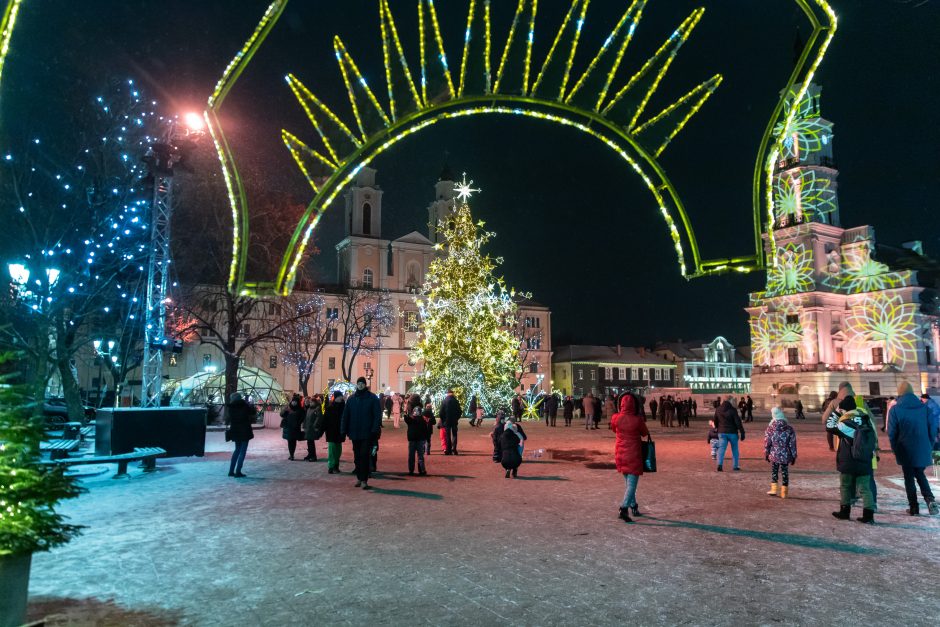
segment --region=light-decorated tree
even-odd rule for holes
[[[514,301],[515,294],[494,271],[503,260],[483,253],[482,248],[496,234],[483,230],[484,222],[474,222],[467,200],[471,191],[465,180],[457,189],[459,206],[450,216],[440,222],[439,227],[444,243],[436,245],[439,250],[446,250],[446,254],[431,263],[421,295],[417,302],[423,326],[412,353],[413,360],[423,362],[423,372],[415,379],[416,388],[438,398],[451,388],[464,406],[474,394],[488,411],[507,405],[517,384],[518,350],[519,342],[515,334],[517,306]]]

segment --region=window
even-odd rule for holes
[[[644,381],[648,380],[648,376],[647,375],[648,371],[645,367],[640,370],[640,380]]]
[[[238,338],[244,338],[250,335],[250,324],[244,322],[239,328],[237,334]]]
[[[269,358],[269,369],[273,369],[277,368],[278,360],[277,355],[270,355]]]
[[[872,347],[872,364],[876,365],[880,365],[884,363],[884,349],[881,347]]]
[[[328,360],[328,369],[331,370],[335,370],[336,366],[336,361],[335,357],[329,357]]]
[[[534,337],[530,338],[526,338],[525,343],[526,347],[530,350],[540,350],[541,342],[539,337]]]
[[[869,395],[874,396],[880,396],[881,392],[880,391],[880,382],[876,382],[872,381],[873,382],[869,382]]]
[[[626,368],[624,367],[619,367],[618,370],[618,378],[623,381],[627,380]]]
[[[799,348],[792,347],[787,349],[788,361],[788,365],[800,365]]]
[[[612,368],[610,367],[604,367],[604,376],[605,380],[609,381],[612,380]]]
[[[373,288],[373,274],[372,270],[367,268],[363,272],[362,286],[366,288]]]
[[[269,316],[278,315],[281,313],[281,306],[275,303],[267,303],[267,313]]]
[[[328,308],[326,310],[326,317],[329,319],[338,319],[339,315],[339,311],[337,307]]]
[[[597,374],[596,370],[592,369],[590,372],[592,381],[596,380],[596,374]]]
[[[584,378],[583,369],[578,369],[577,372],[577,377],[579,380],[583,380]]]
[[[787,314],[786,317],[786,324],[798,324],[800,323],[799,316],[798,314]]]
[[[370,203],[364,203],[362,206],[362,233],[365,235],[371,235],[371,227],[372,209]]]
[[[338,330],[335,328],[333,328],[329,330],[329,336],[328,341],[335,342],[339,341],[338,340]]]
[[[532,316],[526,316],[525,319],[525,327],[530,328],[540,328],[540,318]]]
[[[371,366],[371,362],[364,362],[363,367],[366,372],[370,371],[372,369]]]
[[[529,372],[532,373],[538,373],[539,369],[539,365],[538,362],[531,362],[529,366]]]
[[[634,367],[635,368],[630,368],[630,380],[636,381],[639,377],[639,372],[638,374],[639,369]]]
[[[404,313],[404,330],[407,332],[415,332],[419,331],[418,316],[417,312],[410,311]]]

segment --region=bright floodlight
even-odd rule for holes
[[[16,263],[8,263],[8,271],[13,282],[19,285],[25,285],[29,278],[30,273],[24,264]]]
[[[195,112],[189,112],[183,115],[184,122],[189,129],[193,131],[203,131],[205,124],[201,115]]]

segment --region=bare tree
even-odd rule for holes
[[[343,330],[343,349],[341,359],[342,375],[348,382],[351,378],[355,361],[359,354],[369,355],[382,346],[382,340],[394,324],[397,313],[386,291],[357,288],[350,288],[340,297],[339,320]]]
[[[517,358],[516,387],[521,387],[523,378],[530,372],[532,364],[537,362],[536,356],[541,347],[543,337],[541,329],[531,325],[531,318],[517,315],[513,329],[513,332],[519,343]]]
[[[319,294],[295,294],[284,299],[281,309],[281,317],[285,321],[275,341],[275,346],[283,362],[295,368],[298,376],[298,386],[305,396],[309,395],[308,383],[321,353],[329,342],[337,324],[337,317],[326,307],[323,297]]]

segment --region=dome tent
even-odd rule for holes
[[[201,372],[186,378],[167,381],[163,387],[163,393],[170,396],[170,406],[187,406],[211,404],[220,405],[225,403],[224,395],[225,383],[223,372]],[[236,389],[250,402],[257,404],[272,405],[285,405],[288,401],[286,393],[274,378],[263,370],[241,365],[238,370],[238,384]]]

